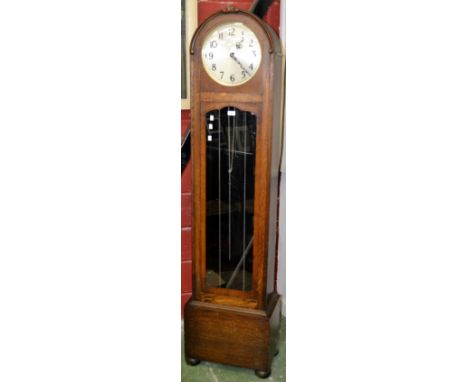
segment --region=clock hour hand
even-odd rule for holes
[[[243,65],[238,59],[235,55],[235,53],[233,52],[231,52],[230,55],[231,58],[233,58],[233,60],[237,62],[243,71],[244,70],[250,77],[251,75],[251,74]]]

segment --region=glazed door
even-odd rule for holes
[[[247,291],[252,290],[254,227],[254,200],[255,178],[256,140],[256,116],[251,112],[230,106],[219,109],[214,109],[207,112],[205,116],[206,162],[206,208],[205,213],[206,219],[205,288],[220,288]]]

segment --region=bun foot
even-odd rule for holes
[[[264,379],[269,377],[271,373],[271,370],[264,371],[260,370],[255,370],[255,375],[256,373],[257,377]]]
[[[193,358],[187,358],[187,363],[191,366],[195,366],[199,364],[200,362],[200,360]]]

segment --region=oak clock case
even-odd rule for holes
[[[276,351],[280,317],[280,298],[275,289],[274,281],[278,179],[282,139],[281,113],[282,57],[280,40],[269,26],[251,13],[231,8],[209,17],[195,32],[190,49],[191,56],[192,180],[192,266],[193,288],[192,297],[185,307],[185,355],[188,363],[194,365],[201,361],[209,361],[254,369],[259,377],[267,377],[270,373],[271,363]]]

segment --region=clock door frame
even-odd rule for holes
[[[263,274],[265,249],[265,235],[267,235],[264,222],[268,217],[264,216],[267,208],[264,192],[265,188],[265,181],[268,177],[265,158],[267,154],[264,142],[268,133],[267,129],[262,126],[263,118],[262,119],[263,108],[260,103],[247,103],[232,100],[232,102],[207,102],[201,104],[200,113],[200,130],[193,137],[193,144],[199,146],[200,152],[192,154],[193,166],[201,170],[198,175],[194,185],[198,191],[193,200],[193,216],[196,222],[194,233],[194,261],[198,270],[195,278],[194,293],[195,298],[201,301],[223,304],[229,304],[249,308],[258,308],[261,293],[264,288],[264,281],[261,276]],[[246,291],[224,288],[206,288],[206,154],[206,131],[205,114],[214,109],[221,109],[228,106],[233,107],[256,114],[256,127],[257,131],[256,140],[255,182],[254,189],[254,226],[252,284],[251,290]]]

